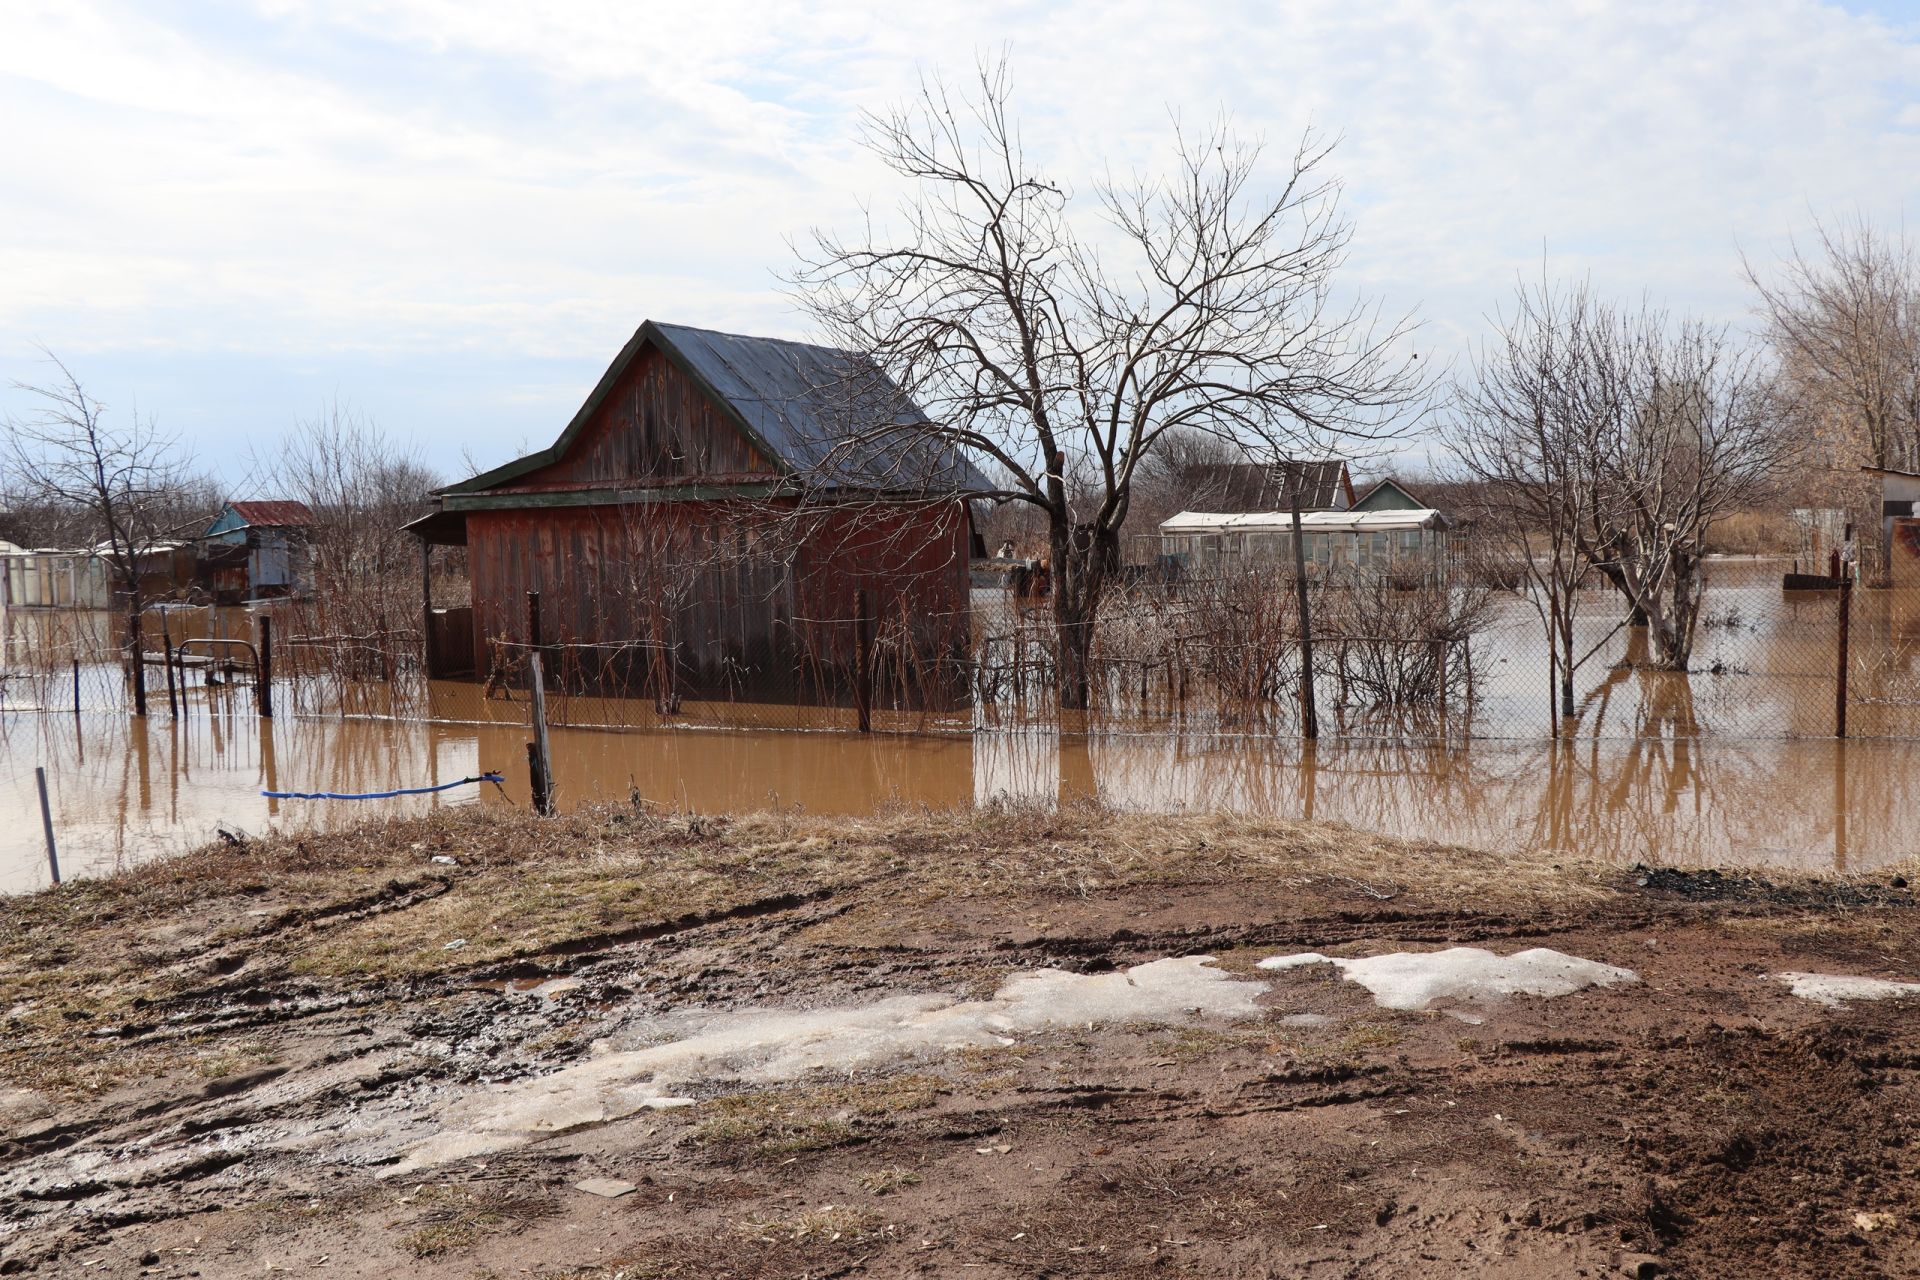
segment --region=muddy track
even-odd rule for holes
[[[399,875],[328,904],[281,910],[204,946],[171,944],[157,972],[184,985],[111,1026],[51,1026],[92,1051],[173,1051],[186,1065],[20,1125],[0,1139],[0,1270],[65,1275],[256,1276],[283,1270],[443,1280],[546,1270],[608,1280],[629,1260],[648,1277],[846,1275],[1308,1276],[1617,1275],[1651,1257],[1659,1275],[1874,1277],[1920,1274],[1920,1104],[1920,1041],[1899,1004],[1828,1009],[1795,998],[1769,973],[1834,965],[1833,955],[1883,957],[1874,972],[1920,972],[1905,891],[1772,885],[1753,878],[1652,876],[1526,908],[1503,898],[1423,901],[1385,876],[1245,892],[1197,882],[1077,896],[1038,891],[943,899],[891,873],[527,945],[464,967],[427,934],[425,975],[353,981],[291,967],[335,930],[392,918],[474,883],[465,872]],[[1263,988],[1231,1017],[1190,1017],[1185,1005],[1140,1022],[1112,1009],[921,1048],[897,1061],[850,1039],[846,1062],[754,1085],[729,1075],[691,1080],[686,1108],[584,1107],[518,1145],[383,1178],[474,1101],[596,1061],[593,1045],[645,1049],[736,1020],[706,1014],[858,1011],[893,997],[933,997],[991,1011],[1008,976],[1042,969],[1089,975],[1200,953],[1225,957],[1215,972]],[[1309,950],[1362,955],[1478,944],[1502,954],[1537,945],[1637,971],[1640,982],[1556,997],[1398,1011],[1329,969],[1256,971],[1255,958]],[[575,1189],[588,1177],[632,1187],[612,1201]]]

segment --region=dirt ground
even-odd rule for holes
[[[135,873],[0,903],[0,1272],[56,1276],[781,1277],[1913,1276],[1920,1270],[1920,1026],[1907,999],[1825,1005],[1792,995],[1781,971],[1920,979],[1920,919],[1904,881],[1766,880],[1510,859],[1305,825],[1222,818],[1148,818],[1086,813],[906,814],[855,822],[766,814],[729,821],[614,812],[545,821],[455,813],[330,837],[215,848]],[[413,1161],[467,1107],[635,1046],[663,1043],[662,1018],[854,1008],[901,996],[980,1001],[1021,972],[1096,974],[1199,955],[1257,996],[1252,1012],[1061,1021],[963,1045],[827,1066],[770,1084],[719,1076],[689,1086],[692,1104],[579,1122],[439,1164]],[[1392,1010],[1326,963],[1263,971],[1258,960],[1309,950],[1350,958],[1462,945],[1506,953],[1540,946],[1635,971],[1638,983]]]

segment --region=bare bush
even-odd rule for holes
[[[402,527],[430,509],[428,495],[441,479],[421,463],[415,451],[398,444],[369,419],[336,402],[315,418],[302,421],[283,443],[266,473],[282,495],[305,503],[314,521],[304,533],[309,560],[309,594],[286,607],[291,640],[305,638],[304,652],[290,655],[309,667],[342,680],[380,679],[392,684],[403,668],[414,669],[422,639],[415,622],[423,605],[420,546]]]
[[[92,397],[69,367],[48,352],[57,377],[45,385],[14,384],[37,403],[34,411],[7,419],[3,458],[12,488],[46,509],[86,515],[74,527],[91,530],[98,538],[95,549],[108,565],[118,608],[125,620],[124,648],[137,716],[146,714],[143,623],[147,594],[145,566],[157,547],[178,531],[190,505],[205,489],[171,435],[161,432],[151,419],[129,414],[123,425],[107,421],[106,406]],[[197,517],[203,522],[212,512],[202,510]]]

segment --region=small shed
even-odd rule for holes
[[[1393,572],[1424,571],[1443,563],[1449,521],[1437,510],[1419,508],[1366,511],[1313,512],[1301,515],[1302,548],[1310,571],[1352,570]],[[1162,556],[1184,574],[1204,573],[1224,566],[1270,563],[1283,570],[1295,563],[1291,512],[1229,513],[1181,512],[1160,525]]]
[[[937,670],[969,643],[968,569],[972,538],[967,496],[990,488],[966,459],[933,443],[929,420],[864,356],[832,348],[647,321],[633,334],[553,445],[438,492],[436,511],[409,526],[424,545],[465,545],[472,589],[471,619],[429,609],[430,665],[436,674],[492,674],[515,649],[536,642],[551,652],[549,666],[567,686],[651,696],[663,706],[683,697],[811,701],[843,698],[856,660],[879,651],[895,672]]]
[[[287,500],[250,500],[229,502],[202,533],[198,584],[218,603],[228,604],[298,595],[308,589],[308,537],[316,521],[311,509],[303,502]]]

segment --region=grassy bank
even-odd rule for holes
[[[120,1078],[196,1062],[191,1042],[164,1051],[132,1047],[167,1009],[268,978],[304,980],[318,991],[405,994],[411,985],[441,977],[546,963],[601,945],[809,897],[845,900],[837,931],[871,946],[908,934],[957,902],[1023,900],[1034,926],[1043,927],[1048,905],[1129,889],[1234,885],[1277,900],[1320,884],[1366,905],[1417,900],[1429,907],[1507,909],[1562,906],[1604,894],[1608,869],[1371,836],[1336,826],[1229,817],[1123,815],[1088,806],[1057,812],[898,812],[861,820],[766,812],[730,818],[668,817],[610,808],[553,819],[471,807],[333,833],[280,835],[239,845],[217,844],[110,876],[0,901],[0,1007],[10,1010],[0,1076],[15,1084],[67,1093],[97,1090]]]

